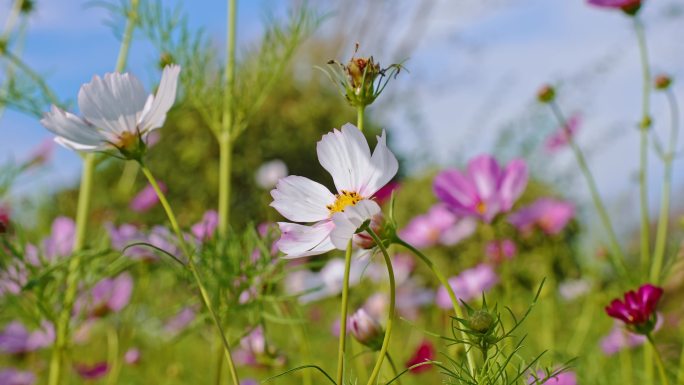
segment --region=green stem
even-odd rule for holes
[[[618,272],[623,278],[628,278],[629,276],[625,261],[625,256],[620,245],[608,214],[598,190],[596,183],[581,149],[569,132],[567,134],[568,142],[572,149],[578,164],[589,188],[593,203],[596,208],[603,226],[608,234],[611,261]],[[556,102],[552,101],[549,104],[561,127],[567,128],[567,121]]]
[[[669,381],[668,381],[664,363],[661,355],[659,352],[651,335],[647,333],[647,338],[650,343],[650,345],[655,354],[656,359],[656,363],[658,370],[661,382],[662,385],[669,385]],[[654,382],[649,382],[652,383]]]
[[[364,121],[365,110],[365,106],[357,106],[357,128],[361,131],[363,131]]]
[[[639,47],[642,70],[643,81],[642,102],[642,118],[640,124],[640,170],[639,174],[640,190],[641,232],[641,265],[643,274],[646,275],[650,264],[650,237],[649,233],[650,222],[648,208],[648,188],[647,184],[648,150],[648,132],[651,125],[650,110],[650,101],[651,79],[647,45],[643,25],[636,15],[633,19]]]
[[[66,278],[66,286],[63,306],[56,322],[56,337],[50,360],[48,380],[48,385],[56,385],[60,383],[65,350],[69,336],[69,326],[72,310],[77,292],[80,268],[87,225],[88,215],[92,191],[93,173],[95,162],[94,154],[87,154],[84,156],[76,219],[76,228],[72,255],[69,261]]]
[[[0,36],[0,44],[7,42],[10,34],[14,28],[15,25],[21,13],[21,9],[23,5],[24,0],[15,0],[13,4],[11,11],[6,20],[5,27],[4,25],[2,36]]]
[[[117,330],[110,326],[107,331],[108,343],[108,361],[111,365],[109,374],[107,378],[107,384],[112,385],[117,384],[121,368],[120,356],[119,347],[119,336]]]
[[[148,168],[140,160],[139,164],[141,170],[146,177],[158,196],[160,202],[166,213],[172,228],[177,238],[181,248],[188,261],[187,265],[193,276],[200,291],[201,298],[210,313],[215,326],[220,334],[224,348],[230,374],[234,385],[239,385],[239,381],[236,369],[230,351],[230,346],[224,331],[220,320],[212,305],[210,297],[205,287],[194,262],[194,256],[188,247],[178,224],[176,217],[163,192],[160,188],[157,181]]]
[[[669,222],[670,201],[672,178],[672,171],[679,126],[679,112],[675,95],[670,88],[666,92],[671,115],[671,128],[668,152],[664,156],[664,172],[661,203],[654,254],[653,266],[651,266],[650,281],[657,285],[661,279],[661,272],[664,260]]]
[[[397,385],[401,385],[400,377],[399,379],[398,377],[398,373],[399,373],[393,359],[392,358],[388,351],[386,354],[386,357],[393,371],[393,374],[396,379],[397,377],[396,381]]]
[[[677,377],[677,385],[684,385],[684,348],[683,346],[680,355],[679,367]],[[680,332],[684,331],[684,327],[683,329],[680,329]]]
[[[345,255],[345,266],[342,293],[342,299],[340,311],[340,329],[338,349],[337,374],[337,384],[342,385],[344,378],[344,365],[346,345],[346,337],[348,305],[349,283],[349,279],[351,266],[352,250],[352,241],[350,240],[347,247]]]
[[[396,292],[395,278],[391,259],[387,250],[382,241],[372,229],[367,225],[365,229],[375,243],[380,249],[383,255],[387,268],[389,278],[390,290],[389,313],[382,345],[376,363],[367,383],[367,385],[373,385],[375,384],[385,357],[388,353],[388,348],[395,314]]]
[[[230,219],[231,168],[232,146],[232,134],[234,122],[233,109],[233,102],[235,86],[235,66],[236,26],[236,16],[237,0],[228,0],[227,5],[227,39],[226,62],[224,77],[223,111],[221,123],[221,129],[218,134],[218,138],[220,147],[219,182],[219,199],[218,206],[219,214],[218,233],[220,237],[225,237],[227,233]]]
[[[403,240],[395,236],[393,243],[399,244],[409,250],[422,260],[430,269],[437,278],[442,286],[444,286],[451,300],[456,317],[463,319],[464,317],[457,298],[448,281],[438,268],[434,265],[432,261],[416,248]],[[474,358],[470,349],[466,349],[467,360],[471,377],[474,377],[476,369]],[[468,339],[468,336],[465,331],[461,331],[461,336],[464,341]]]
[[[132,41],[133,32],[137,23],[139,3],[139,0],[130,0],[130,9],[127,17],[127,21],[124,32],[121,47],[117,59],[115,72],[121,72],[125,71],[130,45]]]

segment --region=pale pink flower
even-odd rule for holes
[[[279,249],[291,258],[322,254],[335,248],[344,250],[356,231],[364,222],[380,212],[380,206],[370,198],[381,188],[391,180],[398,170],[398,161],[387,146],[384,133],[378,139],[378,143],[372,155],[365,137],[354,125],[346,124],[340,129],[324,135],[317,145],[317,152],[320,163],[331,175],[338,194],[333,194],[324,186],[307,178],[291,175],[280,180],[271,194],[274,200],[271,205],[286,218],[294,222],[314,223],[311,226],[288,222],[280,222],[281,237],[277,243]]]
[[[464,270],[457,276],[447,279],[454,293],[459,301],[467,301],[481,297],[483,292],[486,292],[498,283],[499,279],[495,271],[490,265],[485,264],[481,264],[472,268]],[[451,300],[445,287],[442,286],[438,289],[435,301],[440,308],[449,309],[453,306]]]
[[[578,115],[572,115],[567,121],[565,126],[561,127],[548,138],[545,143],[546,150],[549,152],[554,152],[559,150],[567,146],[578,130],[581,122],[581,117]]]

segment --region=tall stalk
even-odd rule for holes
[[[161,204],[165,211],[182,250],[187,259],[187,266],[192,274],[195,281],[198,286],[202,300],[209,311],[215,326],[220,334],[224,348],[230,374],[234,385],[239,385],[239,381],[235,365],[230,352],[230,346],[224,331],[220,320],[211,302],[208,292],[205,287],[196,266],[194,262],[194,255],[187,245],[179,226],[175,215],[156,179],[147,167],[140,161],[140,168],[157,195]]]
[[[581,171],[588,185],[593,202],[603,226],[608,235],[611,261],[618,272],[623,278],[629,278],[628,271],[625,262],[625,256],[620,245],[611,221],[597,187],[595,180],[582,151],[567,128],[567,121],[555,100],[548,103],[560,125],[565,129],[569,144],[574,154]]]
[[[340,329],[338,345],[337,375],[336,377],[338,385],[342,385],[344,380],[344,366],[346,346],[347,319],[348,313],[349,279],[350,275],[352,252],[352,241],[350,240],[347,246],[345,257],[345,267],[343,279],[342,298],[340,312]]]
[[[234,110],[235,57],[236,35],[236,16],[237,0],[228,0],[227,5],[227,37],[226,60],[224,77],[223,108],[221,128],[218,137],[220,154],[219,165],[219,196],[218,209],[219,213],[218,230],[219,236],[224,237],[227,233],[230,217],[231,174],[232,164],[232,146],[233,142]]]
[[[651,267],[650,281],[656,285],[661,279],[661,272],[664,260],[669,222],[670,200],[672,180],[672,173],[679,127],[679,112],[675,95],[669,87],[666,92],[671,114],[671,128],[669,142],[669,147],[663,156],[664,168],[664,172],[662,188],[661,204],[658,223],[653,263]]]
[[[650,222],[648,208],[648,193],[647,178],[648,156],[648,132],[651,126],[650,109],[650,100],[651,80],[650,69],[647,46],[643,25],[638,17],[634,15],[633,19],[639,47],[642,70],[643,82],[642,99],[642,118],[639,126],[640,130],[640,170],[639,174],[640,192],[641,230],[641,262],[642,272],[646,277],[650,264],[650,237],[649,232]]]
[[[88,224],[88,217],[92,193],[93,179],[96,159],[94,153],[84,154],[76,217],[76,228],[72,255],[67,270],[65,295],[62,309],[56,321],[56,337],[50,360],[48,380],[48,385],[58,385],[60,381],[66,345],[69,338],[69,324],[78,286],[80,268],[86,236],[86,231]],[[129,13],[115,68],[115,72],[122,72],[125,68],[133,33],[137,20],[137,15],[139,0],[131,0],[131,9]]]
[[[390,297],[388,317],[382,344],[375,366],[368,380],[367,385],[373,385],[375,384],[381,368],[384,359],[388,354],[388,347],[392,330],[394,315],[395,317],[396,289],[395,278],[391,259],[385,246],[375,232],[367,225],[366,231],[371,237],[375,243],[380,249],[383,255],[387,269],[389,278],[390,290]]]

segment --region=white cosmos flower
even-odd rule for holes
[[[317,153],[320,164],[332,175],[337,194],[333,194],[324,186],[305,177],[291,175],[280,180],[271,194],[274,200],[271,205],[286,218],[294,222],[315,222],[311,225],[283,222],[278,223],[282,234],[277,243],[278,248],[290,258],[321,254],[336,248],[344,250],[357,229],[368,219],[381,211],[377,203],[370,199],[375,193],[392,179],[398,170],[398,161],[386,145],[385,132],[378,139],[378,143],[372,155],[368,144],[362,133],[353,124],[346,124],[340,129],[326,134],[317,144]]]
[[[77,151],[90,152],[117,149],[124,153],[133,150],[146,143],[147,134],[164,124],[166,114],[175,101],[180,65],[171,65],[164,68],[156,95],[148,95],[140,81],[134,76],[128,73],[108,73],[102,78],[94,76],[91,82],[83,85],[79,90],[78,103],[82,118],[53,105],[50,111],[45,113],[40,123],[56,135],[55,141],[65,147]]]

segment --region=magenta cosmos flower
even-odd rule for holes
[[[491,241],[485,245],[485,253],[489,260],[495,263],[502,263],[503,261],[513,259],[517,253],[517,247],[514,241],[510,239],[504,239],[498,240]]]
[[[503,170],[495,159],[488,155],[482,155],[470,160],[464,173],[456,169],[444,170],[437,175],[434,181],[434,192],[439,199],[446,204],[448,208],[458,215],[476,217],[489,223],[500,213],[510,210],[525,188],[528,180],[528,171],[525,162],[520,159],[513,160]]]
[[[411,373],[418,374],[423,372],[428,371],[432,368],[432,364],[427,364],[415,367],[414,366],[427,361],[431,361],[435,359],[436,355],[436,350],[433,344],[429,340],[424,340],[418,347],[412,357],[405,364],[407,368],[411,368],[410,371]]]
[[[378,143],[372,155],[365,137],[354,125],[346,124],[342,128],[324,135],[317,145],[317,151],[319,162],[332,176],[337,193],[333,194],[323,185],[304,177],[291,175],[280,180],[271,194],[274,200],[270,205],[286,218],[294,222],[314,223],[310,225],[285,222],[278,222],[282,235],[277,244],[278,248],[289,258],[301,257],[321,254],[334,249],[344,250],[357,229],[367,220],[380,213],[380,206],[370,198],[391,180],[398,170],[398,161],[387,146],[384,132],[378,139]]]
[[[530,205],[520,209],[509,217],[509,222],[518,228],[518,230],[524,233],[529,233],[535,228],[539,228],[547,234],[552,235],[560,233],[567,224],[575,215],[575,209],[573,204],[565,201],[549,198],[540,198]]]
[[[630,15],[635,15],[640,9],[642,4],[642,0],[587,0],[587,3],[595,6],[605,8],[620,9],[626,13]]]
[[[625,323],[631,331],[646,335],[651,332],[655,326],[657,318],[655,310],[660,299],[663,293],[663,289],[649,284],[644,284],[636,292],[630,291],[624,294],[624,302],[619,299],[615,299],[605,309],[608,315]]]
[[[21,322],[15,321],[7,325],[4,330],[0,333],[0,352],[11,354],[23,354],[41,349],[52,345],[55,337],[54,328],[52,324],[46,321],[41,322],[41,328],[34,331],[29,331]]]
[[[10,222],[10,212],[8,207],[3,204],[0,203],[0,234],[7,232]]]
[[[581,118],[578,114],[573,115],[567,120],[566,125],[560,128],[555,132],[546,140],[545,147],[548,152],[554,152],[563,148],[568,145],[570,141],[575,135],[579,128],[581,122]]]

